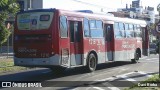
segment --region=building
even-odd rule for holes
[[[137,8],[139,8],[140,4],[140,0],[135,0],[137,1],[132,1],[132,7]]]
[[[109,12],[115,15],[116,17],[118,15],[118,17],[122,17],[122,15],[121,14],[125,14],[123,16],[125,17],[139,19],[146,20],[149,26],[150,25],[151,25],[155,23],[155,18],[154,7],[150,7],[150,6],[143,8],[142,4],[141,6],[141,1],[139,0],[135,0],[137,1],[132,1],[132,4],[130,5],[126,4],[126,8],[120,8],[116,11],[118,12]],[[120,14],[116,14],[118,13],[122,13]]]
[[[19,4],[22,12],[23,11],[34,9],[38,9],[43,8],[43,0],[17,0],[17,1]],[[37,2],[38,2],[38,3],[37,4]]]

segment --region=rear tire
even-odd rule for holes
[[[130,61],[133,63],[138,63],[139,58],[139,54],[136,50],[134,57],[135,58]]]
[[[88,56],[87,63],[87,70],[90,72],[92,72],[96,70],[97,63],[97,59],[95,55],[92,53]]]

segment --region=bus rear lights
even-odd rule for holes
[[[51,35],[48,35],[49,38],[51,38]]]
[[[56,53],[52,52],[51,54],[54,55]]]

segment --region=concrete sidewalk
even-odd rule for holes
[[[13,58],[14,53],[0,53],[0,59],[9,58]]]

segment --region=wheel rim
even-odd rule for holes
[[[95,58],[93,56],[90,60],[90,68],[93,69],[95,68]]]
[[[134,59],[138,60],[139,59],[139,55],[140,54],[136,53],[136,58]]]

